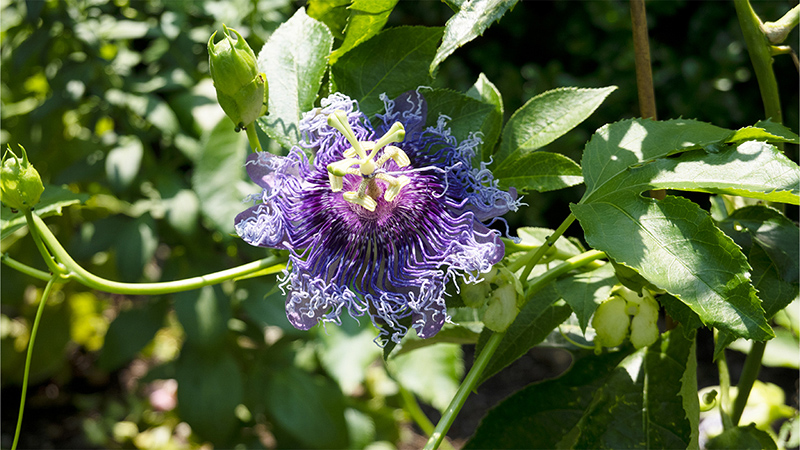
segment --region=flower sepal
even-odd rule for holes
[[[16,156],[9,145],[2,162],[0,189],[0,201],[13,210],[24,210],[33,207],[39,200],[44,188],[39,173],[29,162],[25,149],[20,144],[21,157]]]

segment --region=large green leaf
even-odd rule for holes
[[[481,137],[494,134],[495,138],[499,131],[498,119],[503,119],[498,114],[496,106],[463,94],[447,89],[434,89],[436,90],[422,92],[428,105],[427,126],[435,126],[441,115],[449,117],[447,125],[454,137],[461,143],[470,138],[474,138],[474,134],[479,132]],[[477,150],[477,156],[482,155],[484,142]],[[473,161],[477,164],[481,161],[476,157]]]
[[[278,371],[269,371],[264,383],[266,408],[273,422],[302,444],[301,448],[318,448],[323,449],[346,448],[348,441],[348,433],[344,413],[345,409],[344,398],[334,383],[324,377],[312,375],[293,367]]]
[[[464,369],[460,345],[454,344],[441,343],[433,346],[429,346],[396,356],[388,361],[389,373],[403,386],[440,411],[444,411],[447,407],[458,389]]]
[[[354,0],[348,9],[350,11],[345,30],[344,40],[341,46],[331,53],[330,59],[330,63],[333,64],[337,61],[339,57],[358,45],[366,41],[380,31],[386,23],[390,14],[399,0]]]
[[[517,160],[516,164],[501,171],[498,176],[496,171],[495,174],[501,188],[506,189],[514,187],[522,193],[529,191],[547,192],[577,185],[583,182],[581,167],[571,159],[561,154],[542,151],[538,151],[525,154]]]
[[[431,80],[427,70],[443,32],[442,28],[414,26],[410,27],[399,27],[385,30],[341,56],[331,68],[332,74],[337,87],[342,92],[359,102],[360,110],[369,117],[382,110],[383,104],[379,97],[383,92],[391,99],[406,91],[430,84]]]
[[[248,206],[241,202],[249,193],[254,193],[258,190],[257,186],[244,181],[246,177],[244,165],[247,152],[244,133],[236,133],[230,120],[224,118],[204,136],[201,153],[192,176],[192,186],[199,200],[202,215],[212,223],[214,227],[226,235],[233,233],[233,218]]]
[[[39,202],[34,206],[34,213],[43,218],[55,215],[62,215],[62,208],[75,204],[84,203],[90,195],[81,193],[77,194],[62,186],[46,185]],[[25,215],[21,211],[17,212],[12,212],[10,208],[3,206],[0,210],[0,222],[1,238],[4,239],[23,226],[26,222]]]
[[[348,7],[353,0],[309,0],[306,4],[307,12],[308,16],[324,23],[329,29],[335,38],[342,40],[344,37],[344,30],[346,26],[349,15]]]
[[[587,243],[605,252],[617,262],[635,269],[650,282],[666,290],[685,303],[706,323],[741,337],[762,340],[772,336],[754,289],[749,281],[749,266],[739,247],[718,229],[706,212],[687,200],[671,197],[658,202],[639,195],[645,190],[666,188],[745,195],[767,200],[797,203],[799,180],[796,166],[768,143],[750,141],[734,145],[724,145],[735,132],[699,122],[682,120],[662,122],[636,119],[603,126],[587,144],[582,163],[587,190],[580,204],[570,206],[586,232]],[[664,157],[685,152],[677,157]]]
[[[243,400],[243,378],[240,367],[230,352],[224,351],[208,352],[199,350],[189,344],[183,346],[177,364],[175,377],[178,383],[177,399],[181,419],[191,426],[194,433],[213,442],[217,448],[231,448],[229,441],[237,429],[238,419],[234,413],[236,408]]]
[[[333,36],[324,24],[307,16],[302,6],[291,18],[280,26],[270,37],[258,55],[258,69],[266,74],[269,87],[269,103],[268,115],[258,119],[258,123],[268,136],[288,148],[297,143],[300,139],[299,122],[303,113],[312,109],[324,74],[328,64],[327,60],[333,44]]]
[[[757,429],[755,424],[751,424],[745,427],[737,427],[726,430],[721,434],[708,441],[705,447],[710,450],[725,449],[750,450],[768,450],[777,449],[777,445],[771,436],[767,432]]]
[[[582,331],[585,332],[590,318],[600,304],[608,298],[614,285],[618,282],[615,274],[614,267],[610,264],[606,264],[596,269],[588,272],[579,273],[573,276],[556,281],[556,289],[560,297],[564,299],[578,317]]]
[[[475,434],[463,449],[505,449],[528,448],[554,449],[567,433],[578,423],[593,398],[593,394],[605,384],[606,380],[628,352],[618,351],[597,356],[593,354],[584,354],[578,358],[568,372],[559,378],[528,386],[509,397],[490,411],[482,420]]]
[[[575,127],[593,113],[610,93],[616,90],[615,86],[596,89],[570,88],[560,88],[545,92],[529,100],[513,114],[504,128],[500,147],[494,158],[494,172],[496,177],[501,179],[523,162],[524,156],[548,144]]]
[[[458,48],[480,35],[495,21],[499,20],[506,12],[515,5],[517,0],[470,0],[466,1],[455,1],[451,3],[458,6],[456,13],[447,21],[443,41],[430,65],[429,70],[431,76],[435,75],[439,65],[443,61]]]
[[[474,98],[483,102],[495,106],[494,113],[490,114],[482,139],[482,151],[480,155],[480,160],[488,162],[494,151],[495,145],[499,137],[502,126],[504,111],[503,99],[501,94],[494,84],[481,72],[475,84],[466,92],[467,96]]]
[[[169,302],[158,300],[136,307],[121,311],[110,325],[104,340],[104,345],[98,358],[98,366],[102,369],[109,371],[115,370],[130,361],[155,335],[157,331],[163,327]]]
[[[517,317],[507,330],[497,350],[490,360],[482,375],[480,383],[486,380],[526,353],[530,349],[547,338],[551,331],[568,318],[572,312],[569,306],[563,302],[557,302],[559,297],[553,283],[549,285],[534,295],[523,307]],[[478,343],[475,355],[479,354],[492,332],[485,328]]]

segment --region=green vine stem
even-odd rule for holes
[[[754,341],[746,358],[737,387],[737,394],[731,413],[731,422],[733,426],[737,426],[744,410],[752,387],[759,374],[762,360],[766,345],[766,341]]]
[[[469,395],[476,387],[482,373],[501,342],[505,333],[493,333],[490,337],[485,346],[474,363],[467,376],[461,384],[453,399],[448,407],[444,412],[436,427],[425,446],[423,450],[433,450],[438,448],[443,439],[466,400]]]
[[[246,132],[250,146],[254,151],[261,152],[263,151],[262,147],[258,138],[257,133],[255,127],[255,122],[252,122],[245,127]]]
[[[37,279],[44,281],[48,281],[53,276],[48,273],[34,268],[13,259],[6,253],[3,253],[1,259],[2,257],[2,263],[13,269]]]
[[[524,264],[525,268],[520,276],[520,280],[524,287],[527,283],[527,279],[533,268],[552,247],[556,241],[576,219],[575,214],[570,214],[555,231],[552,235],[547,238],[542,246],[530,251],[517,260],[514,265],[508,268],[514,272],[518,269],[517,264]],[[516,267],[516,269],[512,269],[511,267]]]
[[[412,393],[402,386],[399,385],[399,389],[404,405],[405,410],[424,433],[429,436],[433,434],[434,430],[434,425],[423,412],[413,393]],[[454,450],[454,449],[447,440],[442,440],[441,447],[446,450]]]
[[[762,22],[756,14],[748,0],[734,0],[734,4],[749,55],[755,71],[764,107],[766,117],[777,123],[782,123],[782,114],[777,82],[772,65],[771,45],[762,29]],[[782,144],[778,147],[783,150]]]
[[[728,407],[730,395],[730,377],[725,354],[723,350],[717,360],[720,392],[719,409],[722,423],[725,430],[727,430],[733,427],[733,423],[726,409]],[[714,329],[714,337],[715,345],[719,338],[718,334],[719,334],[718,330]]]
[[[470,393],[475,389],[482,373],[501,342],[505,333],[493,333],[475,361],[473,366],[459,388],[451,403],[445,411],[423,450],[432,450],[437,448],[446,434]],[[525,302],[529,301],[531,297],[545,286],[560,276],[572,270],[592,263],[596,260],[606,256],[604,252],[594,250],[590,250],[565,261],[534,280],[525,292]],[[554,235],[553,242],[563,231],[572,221],[567,220],[558,229],[562,232]],[[549,248],[548,244],[544,245],[540,248]],[[573,221],[575,216],[571,216]]]
[[[28,346],[23,377],[22,388],[17,425],[16,426],[14,438],[11,449],[14,450],[17,448],[23,417],[30,369],[34,345],[38,329],[47,299],[53,286],[58,279],[58,275],[52,275],[45,287],[40,300],[32,327]]]
[[[220,283],[224,281],[249,275],[262,270],[271,268],[286,261],[285,257],[272,256],[229,269],[205,275],[167,282],[141,283],[125,283],[108,280],[92,274],[75,262],[52,233],[42,219],[33,213],[30,219],[29,226],[36,229],[44,242],[58,260],[68,272],[63,276],[73,279],[91,288],[112,293],[142,295],[164,294],[184,291]]]
[[[42,237],[38,228],[32,225],[34,220],[34,216],[38,218],[35,214],[33,214],[31,209],[27,209],[24,213],[28,224],[29,231],[36,246],[43,258],[48,268],[52,274],[64,275],[65,270],[57,264],[55,260],[42,241]]]

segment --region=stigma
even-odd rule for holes
[[[359,205],[370,211],[375,211],[380,190],[376,184],[379,179],[387,185],[383,193],[384,200],[391,203],[410,181],[409,177],[402,175],[398,176],[390,175],[382,166],[391,159],[401,168],[409,165],[410,161],[405,152],[400,148],[390,144],[402,142],[405,137],[405,131],[403,125],[399,122],[395,122],[386,134],[376,141],[358,141],[347,119],[347,115],[344,111],[338,110],[328,117],[328,124],[342,133],[352,146],[343,153],[344,159],[327,165],[330,186],[333,192],[340,192],[343,188],[343,177],[348,174],[362,176],[357,190],[344,192],[342,197],[348,202]],[[376,156],[380,152],[381,156],[376,161]]]

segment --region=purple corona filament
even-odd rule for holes
[[[321,321],[339,323],[345,310],[353,317],[368,315],[381,334],[383,345],[389,339],[398,342],[411,326],[422,339],[436,335],[448,318],[444,300],[446,283],[459,276],[473,283],[503,257],[504,249],[499,232],[482,224],[520,206],[515,191],[501,191],[484,163],[473,169],[472,161],[481,142],[475,133],[459,144],[450,134],[444,115],[434,127],[425,127],[427,105],[419,91],[410,91],[391,101],[381,95],[385,108],[376,130],[351,98],[336,93],[321,101],[321,107],[304,114],[300,124],[302,142],[283,157],[261,152],[249,155],[246,166],[250,178],[263,189],[251,198],[255,204],[235,218],[235,230],[250,245],[290,250],[290,266],[285,273],[287,319],[298,329],[307,330]]]

